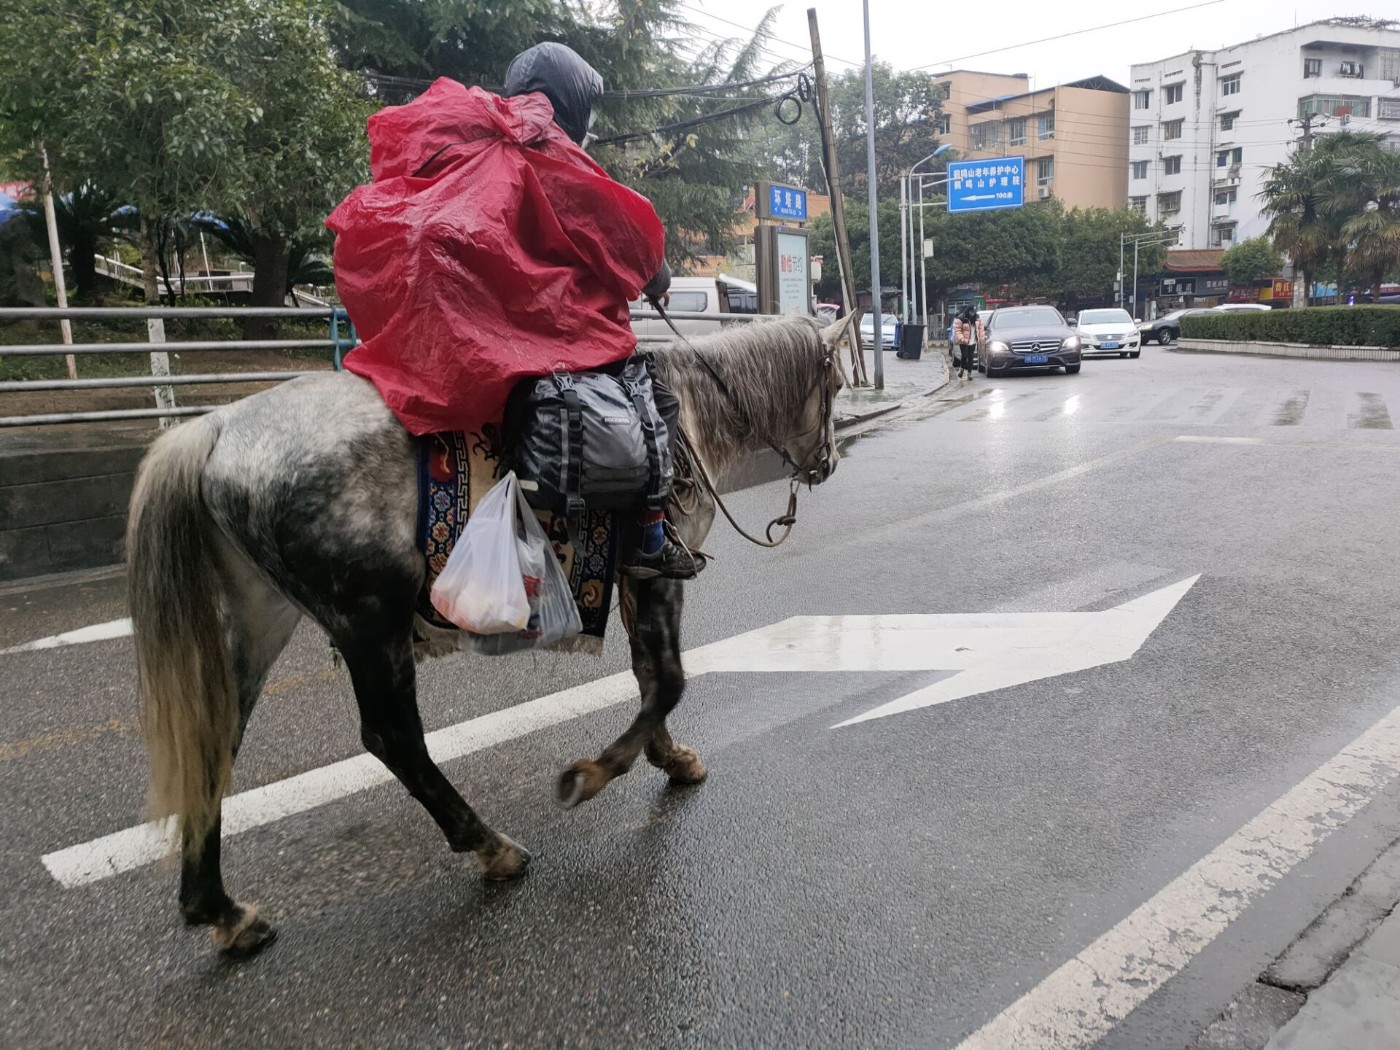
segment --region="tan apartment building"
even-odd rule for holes
[[[1129,89],[1100,76],[1030,92],[1027,76],[955,71],[936,77],[946,91],[943,141],[952,145],[966,159],[988,159],[1003,156],[1025,156],[1027,171],[1026,200],[1057,198],[1066,208],[1085,207],[1123,208],[1128,204]]]

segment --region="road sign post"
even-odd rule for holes
[[[1024,203],[1025,157],[1002,157],[983,160],[950,162],[947,166],[947,211],[952,214],[1023,207]]]

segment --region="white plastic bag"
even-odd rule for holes
[[[525,585],[519,540],[519,487],[515,474],[510,472],[480,500],[431,589],[430,598],[438,612],[462,629],[482,636],[519,632],[528,626],[531,611]]]
[[[499,655],[553,645],[582,631],[582,621],[566,575],[536,516],[517,488],[518,504],[521,529],[517,542],[525,589],[530,607],[528,626],[516,633],[505,633],[483,636],[476,632],[469,632],[464,637],[474,651],[487,655]]]

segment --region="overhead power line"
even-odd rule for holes
[[[681,6],[687,10],[750,33],[754,33],[754,27],[744,25],[703,10],[696,6],[682,2]],[[810,54],[810,46],[798,44],[768,33],[768,39],[776,43],[780,43],[806,54]],[[830,61],[836,61],[857,68],[863,68],[864,63],[850,60],[824,52],[824,58]]]
[[[1220,4],[1227,0],[1204,0],[1204,2],[1096,26],[1088,27],[1051,36],[1026,41],[913,67],[910,71],[940,67],[947,67],[956,63],[1035,45],[1061,40],[1089,33],[1136,23],[1175,14],[1182,13]]]

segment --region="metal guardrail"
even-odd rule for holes
[[[334,367],[339,370],[343,353],[359,342],[344,310],[331,307],[200,307],[40,308],[0,308],[0,322],[57,320],[76,321],[146,321],[147,341],[104,343],[44,343],[0,345],[0,360],[29,356],[116,354],[149,354],[152,375],[87,378],[0,381],[0,394],[7,393],[152,388],[157,406],[149,409],[124,409],[0,416],[0,428],[157,418],[163,420],[209,412],[214,406],[178,406],[175,397],[175,387],[242,382],[278,382],[311,373],[305,370],[169,374],[169,353],[220,351],[245,352],[324,348],[332,354]],[[165,341],[164,320],[217,318],[322,321],[328,325],[326,337],[309,339]]]
[[[334,367],[340,370],[343,354],[359,343],[345,310],[333,307],[140,307],[120,308],[77,307],[0,308],[0,321],[161,321],[176,319],[258,318],[327,322],[328,337],[315,339],[164,341],[162,324],[150,325],[148,341],[80,344],[48,343],[0,345],[0,359],[36,356],[115,354],[150,354],[152,375],[91,378],[0,381],[0,393],[73,391],[151,387],[157,406],[149,409],[121,409],[0,417],[0,428],[145,419],[165,419],[203,414],[214,406],[178,406],[175,399],[174,387],[241,382],[277,382],[312,373],[306,371],[169,374],[168,354],[205,351],[246,352],[324,347],[332,352]],[[674,311],[667,315],[676,322],[754,323],[774,319],[768,315]],[[637,337],[640,343],[672,343],[676,337],[669,331]],[[630,319],[662,321],[660,314],[647,310],[630,310]]]

